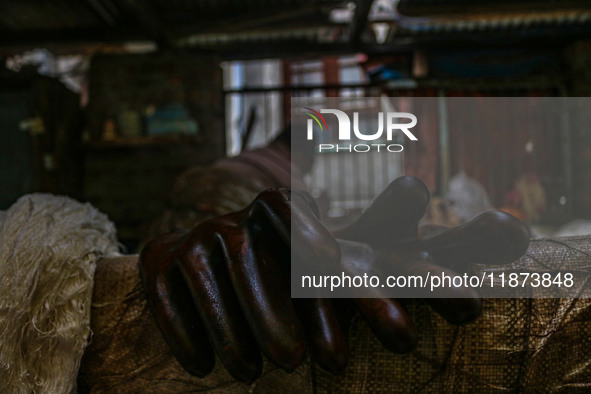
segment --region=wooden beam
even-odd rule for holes
[[[154,11],[141,5],[135,0],[114,0],[113,3],[126,15],[135,21],[146,34],[147,38],[154,41],[162,48],[172,48],[174,45],[174,41],[170,33],[163,25]]]
[[[374,0],[357,0],[356,3],[355,13],[353,17],[351,24],[351,28],[349,38],[349,42],[352,44],[356,44],[360,43],[362,35],[366,28],[368,20],[369,13]]]
[[[115,26],[117,22],[116,19],[102,3],[100,0],[85,0],[85,3],[90,10],[102,21],[109,26]]]
[[[74,28],[54,30],[38,29],[18,32],[12,31],[0,30],[0,47],[24,47],[49,46],[63,44],[68,45],[75,44],[122,43],[126,41],[136,41],[147,40],[144,31],[138,28],[115,28]]]

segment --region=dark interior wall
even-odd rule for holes
[[[84,121],[83,113],[80,104],[80,95],[68,89],[56,79],[41,76],[35,79],[34,90],[35,114],[43,120],[43,133],[35,137],[33,147],[37,153],[35,164],[38,175],[38,190],[65,195],[78,199],[82,197],[83,161],[83,156],[81,148],[81,137]],[[34,131],[28,130],[34,135]]]
[[[186,168],[196,165],[208,165],[225,154],[224,107],[220,62],[216,57],[191,55],[183,53],[159,53],[146,55],[104,55],[93,58],[89,74],[88,132],[90,139],[85,145],[85,179],[84,184],[85,198],[110,216],[117,223],[120,238],[135,240],[142,237],[143,229],[156,217],[163,212],[167,198],[176,176]],[[165,135],[148,136],[146,128],[146,110],[162,107],[176,103],[186,109],[191,119],[197,122],[199,129],[198,134],[180,136],[173,132]],[[122,112],[132,113],[143,121],[139,135],[132,136],[126,135],[120,122]],[[103,141],[102,137],[107,122],[112,122],[118,135],[113,141]]]
[[[134,55],[101,55],[93,57],[89,73],[89,106],[88,115],[90,136],[91,140],[100,140],[106,118],[117,119],[122,111],[134,111],[142,116],[149,106],[156,107],[176,102],[182,103],[200,126],[200,136],[210,143],[208,152],[215,158],[224,152],[224,112],[222,74],[219,58],[212,56],[194,55],[182,52],[161,52],[156,54]]]
[[[80,198],[82,186],[82,160],[80,146],[80,136],[82,128],[82,115],[79,104],[79,96],[69,90],[57,80],[39,75],[35,69],[24,69],[19,74],[4,70],[0,72],[0,209],[6,209],[19,197],[30,192],[46,192]]]
[[[31,147],[31,136],[27,133],[21,131],[19,125],[22,120],[31,116],[29,101],[31,96],[27,88],[0,93],[0,206],[0,210],[6,209],[19,197],[34,190],[33,165]]]
[[[574,195],[574,216],[591,219],[591,129],[577,129],[571,131],[572,158],[571,156],[573,185],[576,191]],[[568,95],[576,97],[591,97],[591,41],[579,41],[567,48],[565,57],[568,69],[569,88]],[[591,124],[591,111],[587,108],[571,108],[572,116],[579,117],[577,124]]]

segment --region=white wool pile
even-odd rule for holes
[[[95,266],[98,258],[119,254],[115,227],[107,217],[89,204],[83,204],[68,198],[44,194],[31,194],[21,198],[5,212],[0,213],[0,393],[68,393],[76,390],[76,378],[81,359],[90,334],[90,307]]]

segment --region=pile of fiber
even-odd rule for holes
[[[41,194],[23,196],[7,211],[0,214],[0,393],[66,393],[74,391],[81,358],[87,345],[90,334],[90,308],[94,271],[100,257],[116,255],[118,249],[115,227],[106,216],[88,204],[82,204],[68,198]]]

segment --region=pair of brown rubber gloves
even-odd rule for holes
[[[335,269],[354,275],[386,272],[392,267],[404,275],[418,275],[463,272],[473,263],[502,264],[514,261],[526,252],[530,236],[525,225],[511,215],[497,211],[487,211],[466,224],[450,229],[433,226],[417,226],[429,203],[429,191],[418,178],[406,176],[393,181],[352,225],[332,233],[319,221],[317,208],[308,193],[286,189],[271,189],[263,192],[244,210],[204,221],[189,231],[181,230],[155,238],[143,250],[140,257],[140,271],[148,302],[163,334],[177,360],[191,374],[203,377],[213,370],[216,355],[234,379],[249,383],[255,381],[262,372],[262,354],[284,370],[294,370],[302,363],[307,353],[323,368],[334,373],[342,372],[347,365],[349,354],[347,339],[348,324],[355,313],[360,313],[386,349],[399,353],[411,351],[417,342],[416,328],[401,301],[385,296],[380,288],[363,287],[354,289],[349,299],[331,299],[322,294],[314,298],[290,298],[290,258],[292,263]],[[465,324],[477,318],[481,311],[481,299],[473,288],[452,286],[443,289],[440,297],[424,299],[434,310],[452,324]]]

